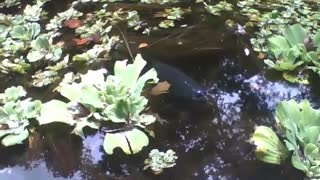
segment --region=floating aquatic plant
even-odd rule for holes
[[[22,15],[16,15],[14,16],[10,15],[0,14],[0,21],[2,22],[0,26],[1,33],[0,34],[0,57],[2,60],[0,64],[0,68],[3,73],[8,73],[12,71],[20,73],[25,73],[27,69],[31,66],[29,63],[35,62],[40,60],[57,61],[62,57],[62,48],[58,45],[53,45],[53,37],[47,34],[41,33],[40,18],[43,12],[42,7],[45,1],[37,1],[36,5],[27,5],[24,10]],[[23,54],[28,54],[24,57]]]
[[[224,11],[232,11],[233,9],[233,5],[225,1],[219,1],[217,4],[213,5],[208,5],[207,3],[203,2],[205,6],[205,9],[210,13],[216,16],[221,16],[221,12]]]
[[[307,31],[299,24],[295,24],[284,29],[282,35],[275,35],[268,39],[269,42],[268,47],[272,55],[270,58],[265,60],[265,63],[270,66],[270,67],[279,71],[283,71],[284,73],[283,77],[291,82],[308,83],[307,78],[306,72],[299,72],[295,74],[293,71],[299,71],[298,67],[305,66],[319,73],[318,67],[319,53],[319,45],[318,39],[320,36],[320,32],[316,34],[313,38],[309,36]],[[304,75],[305,79],[301,77],[301,74]],[[275,61],[272,60],[274,57]]]
[[[5,0],[5,1],[0,3],[0,8],[5,8],[3,7],[9,8],[15,6],[17,6],[21,4],[21,0]]]
[[[52,38],[45,34],[38,36],[35,40],[31,42],[31,48],[32,48],[29,52],[27,56],[28,61],[31,62],[35,62],[41,60],[46,60],[55,61],[60,60],[60,59],[62,56],[62,48],[58,45],[53,45],[52,42]]]
[[[276,117],[277,126],[286,148],[282,144],[271,129],[266,127],[258,127],[252,138],[253,142],[257,145],[257,158],[268,163],[278,164],[283,163],[285,158],[288,154],[287,151],[290,151],[291,162],[294,167],[304,172],[310,179],[319,179],[320,175],[320,148],[319,144],[320,134],[320,111],[312,108],[309,102],[305,100],[299,103],[292,100],[280,102],[276,109],[275,119]]]
[[[0,94],[1,105],[0,110],[0,132],[1,144],[5,146],[11,146],[17,144],[21,144],[29,135],[29,127],[31,119],[36,119],[39,115],[41,107],[41,102],[37,100],[32,102],[31,98],[22,100],[20,99],[26,95],[26,91],[20,86],[17,87],[11,87],[6,89],[5,92]]]
[[[166,151],[168,152],[161,152],[157,149],[152,149],[149,154],[149,158],[145,160],[145,165],[144,169],[148,169],[149,168],[157,175],[162,173],[164,169],[174,167],[176,164],[177,157],[175,152],[172,150],[170,149]]]
[[[104,75],[105,71],[101,70],[95,71],[89,71],[87,74],[81,75],[81,82],[77,83],[66,80],[61,83],[59,90],[61,95],[69,99],[70,103],[54,100],[44,103],[39,120],[39,124],[46,124],[54,122],[63,122],[75,126],[73,133],[83,136],[82,128],[86,126],[97,129],[102,128],[106,134],[103,146],[106,153],[113,154],[113,149],[119,147],[127,154],[133,154],[138,152],[149,143],[148,136],[140,128],[145,129],[147,125],[152,124],[156,119],[153,115],[142,114],[148,101],[145,97],[141,95],[144,86],[147,81],[158,82],[156,70],[152,69],[140,76],[141,71],[147,62],[138,54],[133,64],[129,64],[125,61],[116,61],[114,68],[114,75],[110,75],[105,79]],[[75,118],[78,113],[76,104],[82,104],[80,105],[90,112],[79,119]],[[102,125],[106,123],[117,124],[121,125],[121,128],[112,129],[112,127]]]
[[[83,15],[83,13],[78,11],[72,6],[70,8],[63,12],[59,13],[51,19],[49,23],[46,26],[46,30],[50,31],[50,35],[53,37],[60,36],[61,34],[59,31],[60,28],[61,30],[64,21],[72,18],[79,17]]]
[[[156,17],[160,17],[167,18],[159,23],[159,27],[164,28],[174,27],[175,25],[175,21],[177,21],[183,19],[183,16],[191,11],[190,9],[184,9],[179,7],[176,7],[172,8],[166,9],[162,12],[158,12],[155,16]]]
[[[319,1],[299,0],[270,1],[252,0],[246,0],[244,1],[238,1],[237,5],[241,8],[240,13],[248,17],[248,20],[257,26],[259,30],[254,32],[254,36],[251,40],[251,44],[253,45],[253,49],[257,52],[265,53],[268,52],[267,39],[276,34],[280,34],[282,29],[289,25],[299,23],[306,29],[310,32],[310,35],[314,35],[318,32],[319,26],[320,15],[319,11],[320,3]]]
[[[176,3],[180,1],[178,0],[139,0],[143,3],[150,4],[154,3],[159,4],[172,3]]]

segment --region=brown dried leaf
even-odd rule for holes
[[[259,59],[261,60],[264,59],[266,55],[264,53],[260,52],[259,51],[258,58]]]
[[[75,44],[79,46],[84,45],[90,43],[92,39],[90,38],[85,38],[79,39],[81,38],[77,39],[79,38],[75,38],[72,40],[76,43]]]
[[[169,89],[171,86],[171,84],[166,81],[164,81],[157,84],[157,85],[150,90],[150,94],[156,96],[162,94],[167,93]]]
[[[65,26],[71,29],[75,29],[81,26],[82,26],[82,22],[78,19],[68,19],[70,20],[66,20],[64,23],[64,27]]]

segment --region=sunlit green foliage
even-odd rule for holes
[[[157,175],[162,173],[164,169],[174,167],[176,164],[177,157],[175,152],[172,150],[170,149],[166,151],[168,152],[161,152],[157,149],[152,149],[149,154],[149,158],[145,160],[145,165],[144,169],[152,168],[150,169],[154,172],[153,173]]]
[[[272,131],[271,129],[264,127],[259,127],[253,136],[253,140],[257,147],[257,158],[265,162],[276,164],[280,164],[286,156],[288,150],[292,153],[291,158],[292,165],[296,168],[306,173],[307,176],[312,179],[319,179],[320,175],[320,148],[319,144],[320,136],[320,111],[312,108],[307,100],[300,103],[291,100],[281,102],[277,107],[275,116],[278,127],[278,131],[280,132],[287,150],[284,149],[282,144]]]
[[[189,9],[183,9],[179,7],[173,7],[175,8],[166,9],[162,12],[159,12],[157,15],[157,17],[162,17],[167,18],[159,23],[159,27],[164,28],[175,27],[175,21],[183,19],[183,16],[189,12],[191,10]]]
[[[62,55],[62,48],[58,45],[54,45],[52,42],[52,38],[47,34],[41,33],[40,18],[42,15],[42,7],[45,2],[37,1],[36,5],[27,5],[24,10],[22,15],[16,15],[14,16],[10,15],[0,14],[0,19],[1,23],[0,28],[0,57],[1,61],[0,68],[2,72],[7,73],[11,71],[22,73],[25,73],[30,66],[29,62],[30,63],[42,60],[55,61],[60,59]],[[23,54],[28,54],[24,57]]]
[[[279,34],[284,27],[294,24],[299,23],[313,35],[318,31],[320,27],[319,23],[320,17],[320,1],[314,0],[290,0],[274,1],[252,0],[244,0],[242,1],[238,1],[237,5],[241,8],[241,14],[247,16],[249,21],[258,26],[259,30],[254,32],[254,36],[251,40],[251,44],[253,45],[253,49],[258,52],[268,52],[267,43],[267,39],[275,34]]]
[[[46,124],[54,122],[62,122],[75,126],[73,133],[83,136],[82,128],[86,126],[97,129],[105,126],[103,122],[122,125],[120,129],[112,129],[112,127],[107,127],[105,138],[103,146],[107,154],[113,154],[113,149],[119,147],[127,154],[133,154],[139,152],[144,146],[148,145],[149,141],[148,136],[140,128],[145,129],[147,125],[154,123],[156,119],[153,115],[142,114],[148,101],[145,97],[141,95],[144,86],[147,81],[158,82],[156,70],[152,69],[140,76],[142,70],[146,63],[138,54],[133,64],[127,64],[127,61],[117,61],[114,67],[114,75],[110,75],[105,79],[104,75],[105,71],[101,70],[95,71],[89,71],[87,74],[81,75],[81,83],[71,82],[74,80],[66,80],[61,83],[60,88],[60,93],[71,101],[68,104],[61,101],[55,100],[50,101],[44,104],[41,113],[39,120],[39,124]],[[77,104],[84,106],[90,113],[84,116],[80,119],[74,119],[75,115],[80,113],[71,109],[77,109]]]
[[[4,2],[0,2],[0,8],[2,8],[7,7],[7,8],[19,5],[21,4],[21,0],[5,0]]]
[[[233,9],[233,5],[225,1],[219,1],[217,4],[213,5],[208,5],[208,4],[204,2],[205,8],[208,12],[216,16],[221,16],[221,12],[224,11],[232,11]]]
[[[46,30],[51,31],[48,33],[50,33],[52,37],[60,36],[61,34],[59,31],[60,28],[62,28],[63,22],[66,20],[76,17],[82,16],[83,14],[83,13],[76,10],[75,10],[72,5],[71,7],[66,10],[66,11],[58,13],[56,16],[54,16],[46,26]]]
[[[279,71],[284,71],[284,75],[283,77],[292,82],[308,83],[306,76],[304,71],[299,71],[298,67],[306,66],[316,72],[319,72],[319,58],[320,52],[318,39],[320,36],[320,31],[313,37],[308,36],[308,32],[299,24],[296,24],[283,29],[282,35],[276,35],[269,38],[269,42],[268,47],[272,56],[268,56],[271,58],[265,60],[265,63],[270,66],[270,67]],[[269,60],[271,59],[275,59],[275,61]],[[305,78],[301,78],[304,74]]]
[[[279,164],[284,163],[287,158],[289,154],[287,149],[285,145],[281,142],[277,135],[275,134],[271,128],[264,126],[257,126],[254,133],[252,136],[251,140],[254,144],[256,147],[255,153],[257,158],[262,161],[268,163],[275,164]]]
[[[1,144],[5,146],[9,146],[17,144],[21,144],[29,135],[29,130],[28,128],[30,124],[30,120],[38,117],[41,107],[41,102],[37,100],[32,102],[30,98],[22,100],[20,99],[26,95],[26,91],[20,86],[17,87],[11,87],[5,90],[5,92],[0,94],[1,105],[0,110],[0,138],[2,139]]]

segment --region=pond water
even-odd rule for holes
[[[223,26],[211,22],[205,25],[200,25],[181,35],[165,39],[149,48],[140,50],[146,59],[149,57],[156,58],[173,66],[184,72],[206,88],[217,104],[217,109],[204,110],[196,105],[189,107],[181,107],[173,100],[163,98],[164,102],[151,104],[152,109],[168,122],[162,125],[157,124],[155,128],[156,137],[151,140],[150,146],[137,155],[127,156],[117,150],[113,156],[106,155],[102,149],[103,135],[98,132],[87,129],[85,140],[69,133],[72,129],[61,124],[56,124],[50,127],[44,126],[32,134],[30,144],[6,148],[0,147],[0,179],[28,180],[39,179],[61,180],[70,179],[75,180],[130,179],[134,180],[167,179],[184,180],[188,179],[203,180],[275,180],[279,179],[302,180],[304,175],[289,165],[285,165],[280,168],[257,161],[254,154],[254,148],[248,141],[256,125],[274,125],[273,113],[278,102],[282,100],[294,99],[298,100],[307,99],[317,106],[316,100],[319,99],[316,88],[302,85],[292,84],[282,80],[278,73],[266,71],[263,67],[263,63],[252,55],[246,56],[243,47],[236,37],[225,32]],[[157,148],[161,150],[172,149],[178,153],[177,165],[171,169],[165,170],[163,174],[156,176],[149,171],[143,171],[144,159],[152,148]],[[160,35],[143,36],[134,32],[128,32],[128,39],[131,46],[135,47],[142,42],[152,43],[170,34],[174,30],[170,30]],[[114,54],[115,59],[128,56],[125,48],[121,47]],[[42,97],[42,90],[30,89],[30,93],[37,97]],[[56,12],[62,4],[51,8]],[[58,4],[56,0],[53,4]]]

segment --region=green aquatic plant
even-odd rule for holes
[[[154,172],[153,173],[157,175],[162,173],[164,169],[174,167],[176,164],[176,160],[179,158],[175,155],[177,154],[172,150],[170,149],[166,151],[168,152],[161,152],[157,149],[152,149],[149,154],[149,158],[145,160],[145,165],[144,169],[152,168],[150,169]]]
[[[10,15],[0,14],[0,31],[0,60],[1,58],[0,66],[1,72],[5,73],[9,73],[11,71],[21,73],[26,73],[27,68],[31,67],[31,63],[41,60],[53,61],[54,62],[60,60],[62,56],[62,49],[61,45],[53,44],[53,39],[50,35],[45,33],[41,33],[41,26],[39,21],[43,13],[42,7],[46,1],[38,1],[33,5],[28,5],[24,8],[23,15],[16,15],[14,16]]]
[[[77,11],[72,5],[71,7],[66,10],[66,11],[58,13],[58,14],[51,19],[50,18],[50,22],[46,25],[46,30],[48,30],[50,35],[53,37],[56,37],[61,35],[61,32],[58,31],[62,28],[64,20],[70,20],[68,19],[79,17],[83,15],[83,13],[79,11]]]
[[[154,4],[152,3],[161,4],[172,3],[176,3],[180,1],[178,0],[140,0],[140,2],[148,4]]]
[[[293,71],[299,71],[298,67],[305,66],[316,71],[317,69],[316,65],[318,64],[319,58],[319,50],[317,49],[319,45],[317,41],[318,37],[320,36],[320,32],[318,33],[312,38],[308,36],[308,32],[299,24],[295,24],[284,29],[282,35],[276,35],[269,38],[269,42],[268,47],[272,55],[270,59],[266,59],[264,62],[272,68],[279,71],[284,71],[283,77],[291,82],[303,82],[308,83],[307,78],[301,78],[298,74],[302,74],[307,77],[306,72],[300,71],[296,76]],[[274,57],[275,61],[271,60]]]
[[[280,34],[282,29],[289,25],[300,23],[311,35],[315,35],[317,33],[320,26],[318,22],[320,19],[320,12],[319,14],[320,6],[320,1],[300,0],[294,0],[272,1],[250,0],[245,0],[243,1],[238,1],[237,6],[241,8],[240,13],[248,18],[248,21],[255,25],[259,29],[255,31],[253,36],[250,40],[254,50],[261,53],[265,53],[269,51],[267,46],[268,38],[276,34]]]
[[[183,19],[184,15],[188,13],[191,10],[189,9],[185,9],[178,7],[174,7],[172,8],[166,9],[162,12],[158,12],[156,15],[156,17],[162,17],[167,18],[159,23],[159,27],[164,28],[176,27],[175,26],[175,21],[179,21],[179,20]]]
[[[225,1],[219,1],[217,4],[213,5],[208,5],[207,3],[203,2],[205,6],[205,9],[210,13],[213,15],[217,16],[221,16],[221,12],[224,11],[232,11],[233,9],[233,5]]]
[[[311,179],[320,179],[320,147],[319,143],[320,137],[320,110],[313,109],[307,100],[298,103],[293,100],[280,102],[276,109],[276,113],[275,116],[278,130],[283,140],[281,141],[286,145],[286,150],[282,144],[272,131],[272,130],[265,127],[257,129],[255,134],[253,136],[253,141],[257,146],[257,154],[260,154],[257,158],[265,162],[276,164],[283,163],[288,151],[290,152],[291,162],[294,167],[304,172]],[[264,154],[261,155],[262,151]],[[265,147],[265,149],[260,149]]]
[[[46,124],[54,122],[63,122],[75,126],[73,133],[84,137],[82,130],[84,126],[88,126],[95,129],[102,128],[106,134],[103,146],[106,154],[113,154],[113,149],[119,147],[127,154],[133,154],[139,152],[143,147],[148,145],[149,141],[148,137],[145,132],[147,132],[146,127],[155,122],[156,117],[142,113],[146,107],[148,101],[145,97],[141,95],[144,86],[147,81],[158,82],[156,70],[152,69],[140,76],[142,70],[146,63],[142,58],[141,55],[137,55],[133,64],[127,64],[127,61],[116,61],[114,68],[114,75],[110,75],[105,79],[105,70],[90,71],[86,74],[80,75],[82,80],[78,83],[73,82],[74,78],[68,75],[69,78],[64,80],[61,84],[59,90],[62,95],[71,101],[68,103],[56,100],[49,101],[43,105],[40,118],[38,118],[40,124]],[[80,113],[71,109],[76,109],[80,103],[89,113],[78,119],[75,116]],[[115,125],[121,126],[119,128],[111,128]],[[112,124],[109,128],[108,124]]]
[[[21,0],[5,0],[4,2],[0,2],[0,8],[6,8],[4,7],[9,8],[15,6],[17,6],[21,4]]]
[[[39,115],[41,107],[41,102],[37,100],[32,102],[31,98],[22,100],[20,99],[26,95],[26,91],[20,86],[17,87],[11,87],[6,89],[5,92],[0,94],[1,105],[0,110],[0,132],[1,144],[5,146],[11,146],[17,144],[21,144],[29,135],[30,119],[36,119]]]
[[[24,11],[24,16],[23,18],[28,21],[32,21],[35,22],[40,21],[40,18],[43,12],[42,9],[42,5],[43,7],[44,2],[39,1],[38,0],[36,4],[31,6],[31,5],[28,4],[25,8]]]
[[[141,3],[152,4],[161,4],[172,3],[176,3],[180,1],[178,0],[129,0],[133,2],[138,2],[140,1]],[[100,0],[103,2],[116,2],[123,1],[125,0]],[[91,1],[93,0],[89,0]]]
[[[30,46],[31,48],[27,56],[28,61],[31,62],[35,62],[40,60],[44,60],[57,61],[61,59],[62,55],[62,48],[58,45],[53,45],[52,40],[47,34],[43,34],[39,36],[33,41],[32,41]]]

